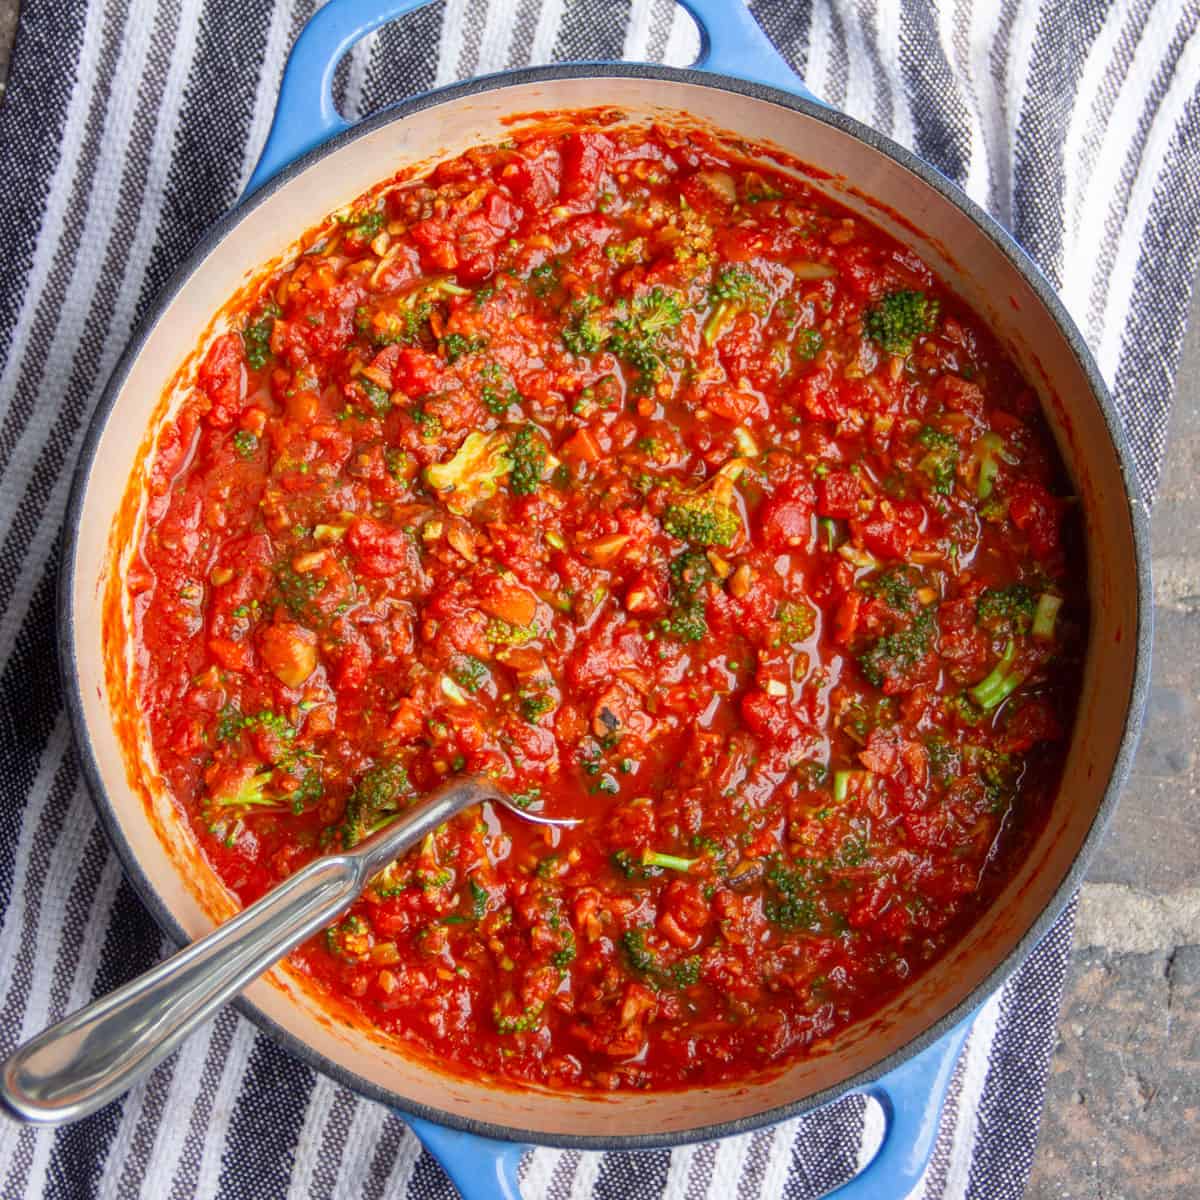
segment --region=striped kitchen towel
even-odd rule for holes
[[[123,878],[94,817],[71,741],[55,671],[54,592],[68,479],[90,412],[134,323],[201,231],[241,194],[267,130],[287,49],[312,9],[312,0],[24,0],[0,126],[0,648],[0,1055],[55,1018],[148,967],[170,949]],[[917,150],[1008,225],[1041,264],[1085,330],[1134,440],[1144,492],[1154,495],[1200,227],[1200,3],[1162,0],[757,0],[757,17],[817,94]],[[173,1198],[452,1197],[452,1187],[396,1116],[304,1068],[228,1010],[122,1101],[78,1125],[51,1132],[0,1124],[0,1196]],[[550,60],[618,58],[691,62],[698,45],[692,22],[668,0],[444,0],[385,30],[352,53],[339,79],[342,109],[352,115],[464,76]],[[1033,1155],[1073,921],[1068,913],[1026,965],[982,1011],[959,1064],[922,1197],[1020,1197]],[[536,1150],[523,1163],[526,1198],[738,1198],[815,1196],[852,1172],[879,1139],[879,1110],[853,1099],[819,1114],[739,1139],[634,1157]]]

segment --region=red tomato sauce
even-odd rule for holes
[[[879,1007],[957,940],[1010,874],[1054,796],[1074,714],[1087,611],[1079,533],[1068,485],[1034,395],[985,329],[910,251],[789,176],[726,155],[709,139],[660,128],[523,132],[382,188],[304,240],[304,250],[232,310],[152,458],[144,539],[131,576],[140,701],[160,767],[214,870],[247,903],[326,850],[352,844],[452,771],[489,772],[532,809],[585,820],[570,833],[538,827],[488,805],[454,820],[377,878],[347,918],[294,954],[295,967],[366,1020],[459,1070],[579,1089],[662,1088],[735,1080],[793,1059]]]

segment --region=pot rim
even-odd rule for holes
[[[101,824],[135,890],[160,927],[181,947],[189,939],[148,879],[122,831],[88,737],[77,660],[77,640],[72,603],[83,504],[98,445],[129,372],[166,307],[212,251],[244,217],[303,172],[346,145],[382,127],[447,102],[503,88],[564,79],[620,77],[690,84],[739,94],[792,109],[857,139],[918,178],[969,217],[1020,273],[1057,326],[1086,377],[1118,460],[1127,495],[1136,572],[1136,618],[1134,668],[1121,741],[1102,799],[1073,862],[1052,897],[1019,940],[968,995],[925,1030],[856,1075],[832,1087],[738,1119],[675,1131],[629,1135],[546,1134],[459,1116],[391,1093],[336,1063],[276,1023],[241,994],[230,1004],[290,1053],[345,1087],[406,1114],[492,1140],[582,1150],[647,1150],[712,1140],[757,1130],[815,1110],[869,1087],[969,1019],[1027,958],[1073,898],[1102,839],[1131,766],[1141,729],[1149,683],[1153,620],[1148,518],[1128,440],[1100,372],[1081,334],[1048,281],[1011,235],[952,182],[900,144],[837,110],[774,87],[712,72],[651,64],[585,63],[523,68],[463,81],[402,101],[367,118],[295,159],[253,194],[214,222],[170,277],[131,336],[93,412],[74,473],[65,518],[65,536],[57,599],[60,647],[59,664],[64,699],[87,783]]]

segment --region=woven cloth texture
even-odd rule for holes
[[[0,1055],[65,1013],[146,969],[171,949],[125,880],[95,817],[73,746],[55,666],[55,590],[69,479],[91,411],[134,325],[207,225],[237,202],[267,134],[286,52],[313,9],[312,0],[23,0],[7,95],[0,105],[0,246],[0,905]],[[1040,264],[1087,336],[1132,439],[1144,496],[1151,500],[1163,454],[1168,408],[1200,238],[1200,3],[1162,0],[759,0],[752,8],[771,39],[817,95],[916,150],[1007,226]],[[0,1196],[11,1197],[266,1200],[278,1198],[453,1197],[452,1185],[394,1112],[357,1097],[301,1064],[228,1009],[119,1103],[57,1132],[0,1124]],[[689,64],[699,49],[695,25],[668,0],[442,0],[365,40],[338,73],[339,106],[351,118],[459,78],[532,63],[619,58]],[[1071,940],[1070,911],[979,1015],[957,1068],[932,1161],[917,1197],[1017,1200],[1029,1175]],[[883,1120],[878,1106],[853,1097],[820,1113],[735,1139],[639,1156],[533,1150],[522,1163],[526,1200],[811,1198],[848,1177],[880,1141]]]

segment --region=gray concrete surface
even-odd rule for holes
[[[1158,612],[1153,686],[1146,730],[1132,776],[1108,839],[1082,890],[1075,954],[1066,992],[1041,1135],[1026,1200],[1196,1200],[1200,1191],[1200,765],[1196,751],[1197,665],[1200,655],[1200,304],[1196,301],[1179,378],[1168,460],[1152,524]],[[9,47],[16,24],[17,0],[0,0],[0,99],[3,95]]]

